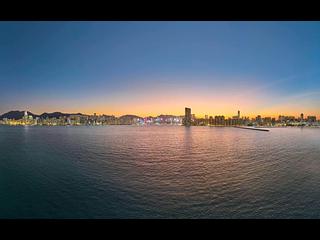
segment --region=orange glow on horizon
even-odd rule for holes
[[[167,99],[161,102],[144,102],[134,101],[130,104],[120,103],[122,104],[104,104],[103,102],[99,104],[92,104],[85,106],[67,106],[61,107],[43,106],[36,108],[20,108],[23,110],[27,109],[27,110],[36,114],[40,114],[44,112],[53,112],[76,113],[81,113],[91,115],[95,113],[99,115],[113,115],[117,117],[123,115],[130,114],[145,117],[151,116],[155,117],[161,114],[168,115],[175,115],[180,116],[184,115],[184,111],[185,107],[190,107],[192,111],[192,114],[199,118],[205,117],[205,115],[212,116],[222,115],[226,117],[232,117],[237,115],[237,111],[240,110],[241,116],[245,117],[254,118],[258,115],[265,117],[273,117],[277,118],[281,115],[299,117],[302,112],[306,116],[316,116],[319,120],[320,116],[319,109],[305,107],[294,108],[290,106],[290,108],[285,106],[268,108],[263,109],[256,106],[250,101],[237,102],[237,104],[233,104],[232,102],[219,102],[209,101],[205,99],[192,102],[188,102],[183,99],[178,100]]]
[[[71,99],[68,101],[57,99],[51,100],[45,104],[43,103],[35,108],[32,107],[32,103],[24,105],[16,109],[27,110],[36,114],[40,114],[46,112],[81,113],[91,115],[95,113],[99,115],[113,115],[118,117],[122,115],[130,114],[143,117],[152,116],[154,117],[163,114],[183,116],[185,107],[190,107],[195,115],[199,118],[205,117],[205,115],[212,116],[222,115],[226,117],[232,117],[237,115],[239,109],[242,117],[254,118],[258,115],[265,117],[273,117],[277,119],[280,115],[292,116],[299,117],[302,112],[306,116],[316,116],[319,120],[320,116],[320,110],[315,106],[314,102],[307,102],[310,96],[306,96],[302,101],[294,99],[287,99],[276,101],[271,100],[280,98],[272,93],[251,88],[246,85],[234,86],[228,86],[228,89],[212,88],[205,86],[200,86],[194,88],[183,86],[163,86],[154,84],[149,86],[136,86],[129,90],[125,90],[109,95],[104,95],[100,94],[94,95],[90,95],[80,101],[77,99]]]

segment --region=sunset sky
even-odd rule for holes
[[[236,115],[237,109],[241,110],[242,115],[251,116],[261,115],[276,116],[280,114],[297,116],[301,113],[320,116],[320,22],[0,22],[0,114],[10,110],[27,110],[37,114],[56,111],[122,115],[127,114],[134,114],[142,116],[165,114],[184,115],[184,107],[191,107],[193,112],[198,116],[222,114],[226,116]]]

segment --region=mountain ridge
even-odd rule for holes
[[[39,115],[35,114],[31,112],[27,111],[28,115],[31,115],[34,119],[35,117],[44,118],[55,118],[64,117],[68,117],[71,115],[80,115],[85,116],[84,114],[80,113],[68,113],[56,112],[48,113],[46,112]],[[0,119],[5,119],[3,118],[18,120],[23,118],[25,111],[13,110],[15,111],[10,111],[1,115],[0,114]]]

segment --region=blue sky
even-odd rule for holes
[[[196,114],[231,114],[239,108],[248,115],[255,114],[298,114],[302,111],[311,114],[320,116],[320,82],[318,77],[320,73],[320,22],[315,22],[0,22],[0,113],[16,109],[27,109],[36,113],[47,111],[68,111],[92,113],[94,112],[119,115],[128,113],[146,115],[153,115],[162,113],[183,114],[184,106],[190,106]]]

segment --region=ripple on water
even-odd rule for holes
[[[124,126],[110,126],[93,128],[81,127],[30,127],[29,129],[0,126],[0,191],[6,193],[0,197],[0,218],[11,218],[130,218],[309,218],[318,218],[320,210],[319,200],[320,166],[320,129],[272,129],[269,133],[226,128],[155,126],[144,127]]]

